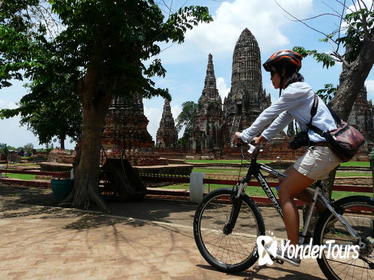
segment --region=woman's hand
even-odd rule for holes
[[[254,137],[252,141],[253,141],[255,145],[256,145],[267,142],[267,139],[261,135],[257,137]]]
[[[235,132],[235,133],[232,137],[232,143],[233,145],[237,145],[237,144],[242,142],[241,137],[241,132]]]

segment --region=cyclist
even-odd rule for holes
[[[278,100],[260,114],[250,127],[240,132],[236,132],[233,138],[236,143],[239,138],[247,142],[253,141],[256,145],[267,141],[283,130],[289,123],[295,119],[302,130],[307,132],[311,145],[307,150],[305,154],[298,159],[287,171],[287,177],[280,181],[279,197],[281,206],[284,214],[284,221],[288,238],[293,245],[298,244],[299,236],[299,215],[295,205],[294,198],[315,181],[327,178],[329,172],[339,165],[340,160],[330,149],[326,144],[325,139],[307,127],[311,119],[311,110],[314,100],[315,94],[309,85],[304,82],[304,78],[299,72],[301,65],[302,56],[296,52],[289,50],[283,50],[273,53],[268,60],[263,64],[264,69],[271,73],[271,80],[275,89],[279,89],[280,95]],[[317,111],[312,120],[313,125],[324,131],[336,129],[336,124],[327,106],[319,99]],[[290,257],[286,255],[282,259],[295,265],[300,264],[300,257]],[[269,125],[265,130],[262,129]]]

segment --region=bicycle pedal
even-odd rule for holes
[[[275,259],[275,262],[282,265],[284,264],[284,261],[277,259]]]
[[[283,265],[284,263],[285,262],[272,256],[270,256],[273,262]]]

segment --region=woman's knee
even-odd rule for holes
[[[279,198],[281,202],[282,203],[286,201],[291,199],[292,197],[286,185],[281,183],[280,188],[278,192]]]

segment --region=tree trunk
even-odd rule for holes
[[[339,85],[335,96],[331,102],[332,108],[342,120],[347,120],[352,109],[352,107],[360,91],[364,87],[364,83],[368,76],[372,68],[374,61],[374,35],[372,35],[370,39],[366,39],[356,60],[347,65],[343,64],[341,73],[339,79]],[[332,191],[334,184],[337,169],[338,167],[330,172],[329,178],[323,181],[325,187],[324,194],[326,198],[331,199]],[[314,223],[310,224],[309,231],[314,232],[315,223],[318,219],[314,219]],[[314,218],[317,218],[318,213],[315,213]]]
[[[350,114],[353,105],[360,91],[364,86],[364,84],[371,70],[374,63],[374,35],[372,35],[370,39],[365,41],[359,54],[355,61],[351,62],[349,66],[343,64],[342,72],[339,79],[339,85],[335,97],[331,100],[332,108],[339,116],[342,120],[347,120]],[[331,199],[332,190],[334,183],[336,171],[338,169],[334,169],[329,175],[329,179],[324,182],[326,186],[326,193]]]
[[[60,136],[59,138],[60,144],[60,149],[64,150],[65,148],[65,134],[64,136]]]
[[[83,107],[83,112],[82,133],[80,147],[80,156],[79,163],[75,171],[75,179],[72,206],[87,209],[92,201],[99,206],[101,210],[109,212],[103,200],[100,198],[98,190],[99,175],[101,138],[105,122],[105,118],[112,98],[110,90],[110,86],[106,87],[105,80],[98,77],[98,67],[89,67],[86,76],[80,81],[79,90]],[[99,90],[101,88],[106,90]]]

